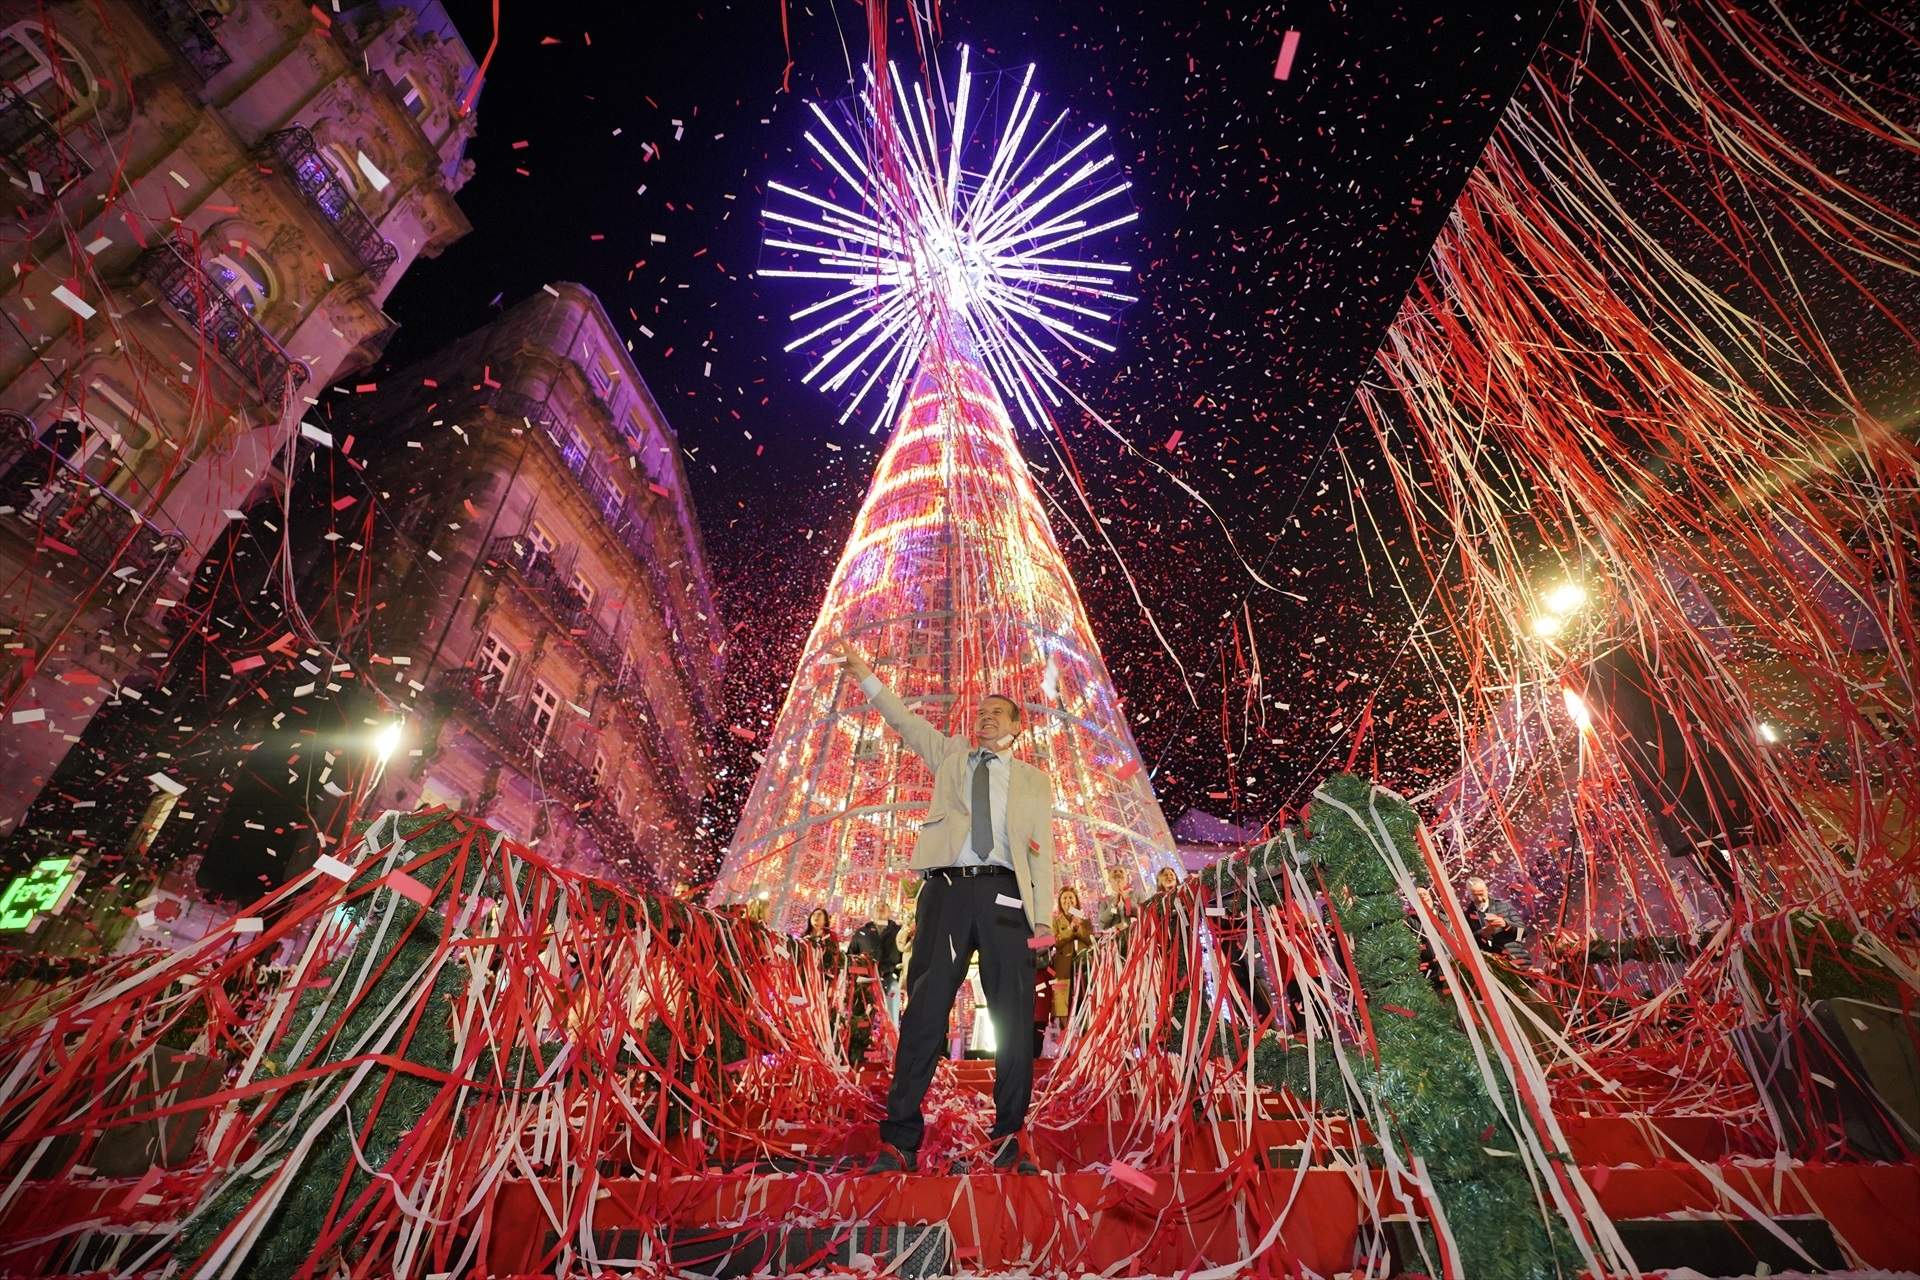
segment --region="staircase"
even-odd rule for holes
[[[1117,1171],[1106,1127],[1093,1118],[1068,1131],[1029,1134],[1040,1176],[1008,1174],[940,1169],[876,1176],[844,1172],[878,1147],[873,1123],[834,1133],[811,1127],[804,1116],[782,1117],[781,1139],[806,1149],[804,1158],[766,1159],[748,1151],[713,1152],[705,1175],[675,1179],[664,1190],[649,1177],[606,1178],[591,1226],[595,1254],[610,1267],[670,1261],[676,1272],[717,1277],[861,1265],[862,1256],[903,1276],[1043,1272],[1172,1275],[1246,1259],[1274,1229],[1262,1274],[1334,1274],[1356,1268],[1369,1256],[1392,1258],[1394,1274],[1425,1271],[1408,1232],[1395,1226],[1385,1173],[1367,1151],[1372,1136],[1339,1122],[1312,1124],[1290,1116],[1283,1098],[1263,1094],[1258,1119],[1198,1125],[1172,1158],[1128,1161]],[[1568,1117],[1562,1122],[1574,1156],[1644,1272],[1688,1266],[1705,1277],[1821,1271],[1853,1265],[1894,1269],[1920,1268],[1920,1167],[1905,1165],[1781,1163],[1741,1152],[1737,1137],[1708,1116],[1667,1119]],[[539,1202],[558,1203],[559,1179],[511,1182],[501,1196],[486,1262],[494,1277],[546,1275],[542,1258],[558,1245]],[[943,1063],[940,1086],[972,1093],[990,1110],[991,1062]],[[1385,1229],[1375,1228],[1366,1200],[1378,1197]]]

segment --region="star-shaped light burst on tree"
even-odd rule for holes
[[[963,45],[953,101],[931,99],[917,80],[909,93],[892,63],[883,81],[867,71],[864,91],[842,108],[840,124],[817,103],[809,103],[817,124],[804,139],[824,164],[817,193],[773,181],[766,211],[768,263],[758,274],[827,282],[828,294],[790,314],[801,332],[787,347],[817,356],[802,381],[848,396],[843,423],[878,389],[877,423],[888,421],[923,354],[932,346],[979,360],[1008,401],[1036,426],[1062,398],[1050,346],[1084,357],[1114,348],[1091,332],[1136,298],[1119,291],[1132,267],[1087,257],[1088,242],[1134,220],[1126,179],[1102,144],[1104,125],[1069,145],[1066,111],[1039,125],[1040,100],[1029,65],[1005,111],[1000,77],[974,77]]]

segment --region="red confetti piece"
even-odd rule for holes
[[[396,871],[385,877],[385,884],[396,892],[423,907],[430,906],[433,898],[433,893],[427,886],[404,872]]]
[[[1283,81],[1289,79],[1300,37],[1300,31],[1290,30],[1284,35],[1274,73],[1274,78]]]

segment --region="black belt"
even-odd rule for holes
[[[968,878],[990,875],[1000,875],[1011,876],[1015,874],[1011,869],[997,864],[982,864],[980,865],[953,866],[929,870],[923,873],[923,878],[930,879],[936,876],[957,876]]]

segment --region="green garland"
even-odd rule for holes
[[[1406,904],[1371,831],[1324,799],[1312,806],[1309,834],[1296,840],[1301,866],[1317,868],[1352,951],[1353,964],[1368,1003],[1378,1050],[1377,1061],[1356,1050],[1347,1056],[1369,1105],[1391,1115],[1397,1139],[1425,1160],[1430,1180],[1460,1251],[1462,1272],[1479,1280],[1542,1280],[1579,1273],[1579,1257],[1561,1223],[1544,1222],[1520,1159],[1488,1152],[1513,1146],[1450,1002],[1442,999],[1420,967],[1418,938],[1404,922]],[[1346,1096],[1326,1045],[1318,1054],[1319,1080],[1310,1080],[1305,1049],[1270,1037],[1256,1048],[1255,1073],[1260,1083],[1326,1101]],[[1377,813],[1406,866],[1419,872],[1416,813],[1401,800],[1350,774],[1330,778],[1319,793],[1368,818],[1370,808]],[[1245,861],[1217,870],[1216,888],[1245,870],[1258,896],[1272,903],[1279,893],[1267,870],[1294,854],[1284,837],[1252,850]],[[1499,1082],[1507,1114],[1516,1114],[1516,1104],[1503,1077]]]
[[[245,1275],[263,1280],[285,1280],[310,1260],[342,1178],[353,1167],[344,1203],[349,1205],[370,1181],[354,1162],[350,1134],[359,1133],[367,1163],[380,1169],[423,1117],[442,1085],[422,1077],[371,1071],[306,1155],[300,1170],[249,1255]],[[321,1056],[335,1058],[373,1027],[378,1013],[402,991],[413,988],[437,951],[453,891],[450,881],[425,908],[396,893],[381,889],[361,899],[357,909],[374,917],[393,909],[384,944],[405,935],[387,967],[371,985]],[[399,832],[413,854],[452,844],[448,852],[410,873],[430,886],[447,877],[466,829],[442,813],[399,818]],[[202,1255],[256,1194],[260,1182],[249,1177],[211,1199],[183,1230],[176,1256],[190,1259]],[[450,1018],[429,1013],[417,1025],[410,1040],[395,1051],[406,1060],[442,1071],[452,1070],[454,1049]],[[303,993],[287,1032],[268,1057],[277,1063],[320,1006],[323,984]],[[463,990],[464,968],[446,964],[434,978],[429,1010],[448,1010]],[[350,951],[324,971],[329,981],[345,968],[353,972],[369,961],[378,929],[365,928]],[[385,857],[370,858],[353,887],[357,889],[381,877]],[[473,889],[488,859],[473,855],[466,870],[467,889]],[[387,1080],[392,1079],[370,1130],[366,1124],[369,1111]],[[317,1086],[327,1098],[338,1088],[338,1077],[328,1076]],[[350,1230],[343,1240],[350,1249],[358,1235]]]

